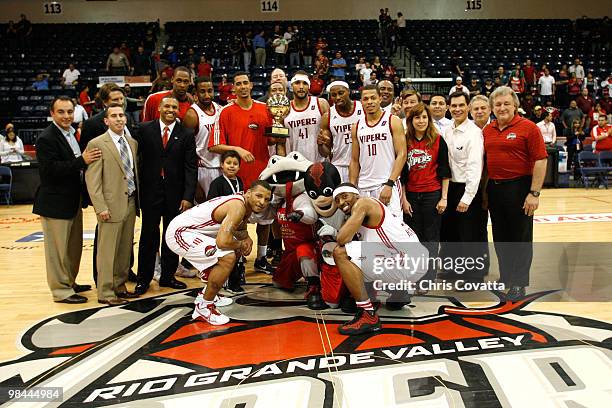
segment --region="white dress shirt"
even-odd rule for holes
[[[552,143],[555,139],[556,141],[556,131],[555,126],[552,122],[548,122],[548,123],[544,120],[537,123],[538,128],[540,128],[543,138],[545,143]]]
[[[437,128],[440,135],[444,135],[446,131],[446,128],[451,125],[453,121],[445,117],[440,118],[442,119],[437,120],[433,118],[432,119],[436,128]]]
[[[88,119],[88,115],[86,111],[82,105],[77,104],[75,107],[74,112],[74,118],[73,123],[80,123]]]
[[[134,169],[134,162],[132,153],[130,145],[127,139],[127,134],[124,136],[119,135],[114,132],[109,128],[108,131],[116,147],[119,154],[120,159],[121,157],[121,146],[119,141],[122,137],[123,138],[127,148],[129,159],[129,164],[132,169]]]
[[[449,158],[449,164],[451,169],[452,181],[458,183],[465,183],[465,191],[460,201],[468,205],[470,205],[478,190],[482,174],[484,147],[483,137],[481,129],[470,120],[466,119],[463,123],[456,127],[454,121],[445,129],[444,138],[448,146]]]
[[[57,123],[53,122],[55,126],[59,129],[62,134],[66,139],[73,152],[75,156],[76,157],[80,157],[82,153],[78,143],[75,136],[75,131],[73,127],[71,126],[68,131],[67,131],[60,127]]]
[[[14,144],[10,144],[7,140],[0,140],[0,163],[4,163],[17,162],[23,161],[24,148],[23,143],[19,137],[17,137]]]
[[[159,120],[160,128],[160,134],[163,141],[163,136],[164,128],[167,127],[169,128],[168,138],[168,142],[170,140],[170,136],[172,133],[176,123],[176,121],[168,125],[164,124],[161,120]]]

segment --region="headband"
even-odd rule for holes
[[[293,76],[290,82],[292,86],[295,82],[299,81],[303,81],[306,82],[310,87],[310,81],[307,75],[301,74],[297,74]]]
[[[328,85],[326,89],[327,93],[329,93],[331,92],[331,88],[335,86],[340,86],[350,89],[348,83],[344,81],[333,81]]]
[[[344,185],[337,187],[333,192],[333,199],[335,200],[336,197],[341,194],[344,193],[348,192],[349,193],[353,193],[359,195],[359,192],[356,187],[355,187],[351,185]]]

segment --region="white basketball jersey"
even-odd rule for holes
[[[332,153],[332,158],[331,163],[337,166],[349,166],[351,159],[352,142],[351,133],[351,126],[360,119],[364,117],[361,102],[357,101],[353,101],[353,114],[344,117],[340,112],[337,111],[336,106],[330,107],[329,120],[329,128],[331,132],[333,140]]]
[[[405,242],[419,242],[417,235],[408,225],[404,223],[401,217],[394,216],[389,209],[381,202],[378,199],[370,198],[380,204],[383,212],[383,218],[377,227],[367,227],[362,225],[358,231],[358,236],[362,242],[382,242],[387,246],[392,247],[394,243]]]
[[[318,98],[309,96],[308,105],[304,110],[296,110],[293,100],[291,104],[290,112],[284,120],[284,124],[289,130],[289,134],[287,151],[298,151],[310,161],[315,162],[322,161],[322,157],[318,152],[317,137],[320,130],[322,116]]]
[[[360,118],[357,124],[357,137],[360,149],[360,158],[359,156],[360,170],[358,184],[358,188],[363,189],[380,186],[388,180],[396,157],[393,142],[391,126],[391,114],[384,111],[377,123],[369,126],[365,117]]]
[[[198,130],[196,135],[195,133],[196,152],[198,156],[198,166],[203,167],[216,168],[220,167],[220,156],[219,154],[208,151],[208,145],[210,133],[215,122],[218,118],[221,108],[217,103],[212,102],[214,111],[212,115],[210,115],[203,111],[196,103],[192,104],[191,108],[193,108],[198,116]]]
[[[193,207],[177,216],[173,219],[168,227],[168,231],[175,231],[174,235],[178,242],[183,232],[187,232],[204,235],[215,239],[222,225],[213,219],[213,215],[215,210],[226,202],[233,200],[238,200],[244,203],[246,199],[240,194],[234,195],[223,196],[215,198]]]

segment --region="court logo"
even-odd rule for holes
[[[190,320],[197,289],[136,301],[121,307],[89,309],[63,314],[38,323],[23,335],[20,343],[31,352],[22,358],[0,364],[0,388],[62,387],[64,407],[84,403],[88,406],[163,405],[219,407],[273,407],[314,406],[318,407],[445,406],[466,406],[542,407],[559,405],[593,407],[608,399],[612,388],[612,324],[579,317],[525,310],[529,303],[547,294],[530,295],[518,302],[499,302],[483,308],[467,308],[454,298],[436,297],[417,297],[411,309],[394,312],[380,311],[384,327],[378,332],[355,337],[339,335],[337,327],[351,317],[336,310],[314,312],[307,309],[301,295],[285,295],[267,285],[250,285],[247,294],[236,296],[234,304],[222,309],[233,320],[222,327]]]

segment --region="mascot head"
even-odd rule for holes
[[[304,177],[307,169],[312,163],[304,157],[301,153],[295,151],[289,153],[284,157],[275,155],[270,158],[267,166],[262,172],[259,177],[260,180],[266,180],[273,188],[274,195],[285,197],[287,188],[291,191],[291,196],[297,196],[304,191]]]
[[[304,180],[304,184],[307,194],[311,200],[316,211],[321,217],[329,217],[336,213],[337,208],[332,196],[334,190],[341,182],[340,174],[334,165],[328,162],[318,162],[311,165],[307,170]]]

